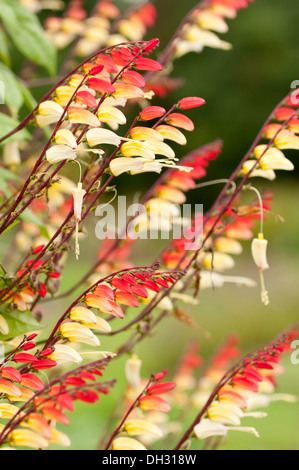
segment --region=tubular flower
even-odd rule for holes
[[[87,192],[83,189],[81,181],[79,184],[78,182],[77,188],[74,188],[72,192],[73,193],[74,209],[74,215],[76,223],[76,249],[75,247],[76,259],[78,260],[80,254],[79,237],[79,224],[81,220],[82,216],[82,210],[83,200]]]
[[[267,290],[266,290],[264,278],[263,273],[266,270],[270,268],[267,261],[267,253],[268,241],[264,239],[264,235],[259,233],[259,237],[254,239],[252,243],[252,255],[255,263],[259,269],[260,273],[261,283],[261,292],[262,302],[267,306],[270,302]]]
[[[256,147],[254,152],[257,159],[259,159],[259,163],[261,168],[266,171],[271,170],[284,170],[291,171],[294,169],[294,165],[289,160],[285,158],[284,154],[278,149],[273,147],[268,149],[266,145],[260,145]]]
[[[183,133],[174,127],[166,125],[161,125],[157,127],[157,131],[162,135],[164,139],[173,141],[183,146],[187,144],[187,140]]]
[[[250,171],[250,177],[261,177],[269,180],[272,181],[276,179],[276,175],[274,171],[272,170],[265,170],[261,168],[259,168],[259,166],[255,160],[249,160],[243,164],[243,174],[247,175]]]
[[[154,119],[159,118],[165,115],[166,114],[166,110],[164,108],[156,106],[150,106],[152,107],[148,107],[141,111],[140,116],[141,120],[145,121],[149,121]]]
[[[77,142],[75,137],[71,131],[67,129],[61,129],[56,132],[55,137],[56,144],[60,145],[67,146],[75,150],[77,146]]]
[[[250,400],[254,405],[256,396],[256,406],[266,406],[270,403],[271,399],[263,401],[263,396],[260,392],[264,386],[264,384],[269,382],[270,377],[273,385],[273,375],[270,374],[281,360],[283,352],[288,350],[290,344],[298,333],[292,330],[275,340],[265,347],[246,357],[241,361],[237,369],[233,367],[230,372],[224,372],[222,379],[218,373],[212,383],[208,383],[206,398],[208,405],[204,407],[205,413],[202,420],[194,428],[194,432],[196,437],[201,440],[216,436],[226,436],[228,432],[232,430],[251,433],[258,437],[258,433],[254,428],[240,427],[241,420],[245,417],[262,418],[266,417],[267,413],[248,412]],[[217,380],[220,380],[213,399],[208,390],[212,391]],[[225,347],[215,358],[216,360],[215,366],[221,360],[222,351],[225,353]],[[224,361],[223,366],[228,366]],[[201,402],[200,407],[204,406]]]
[[[75,160],[77,156],[76,152],[73,149],[66,145],[54,145],[54,146],[47,150],[46,155],[47,160],[50,164],[54,164],[60,162],[64,160]]]
[[[12,432],[10,436],[10,445],[18,447],[27,447],[35,449],[43,449],[49,447],[49,443],[41,434],[25,429],[17,429]]]
[[[86,137],[89,147],[93,147],[98,145],[107,144],[113,145],[117,147],[121,144],[121,139],[118,135],[111,131],[106,129],[91,129],[86,133]]]
[[[154,424],[144,420],[138,419],[131,419],[133,420],[128,420],[126,421],[124,426],[125,430],[129,435],[134,436],[139,436],[146,435],[150,434],[157,438],[159,438],[163,437],[163,434],[159,427]]]
[[[7,322],[3,316],[1,314],[0,316],[0,333],[5,336],[9,333],[9,327]]]
[[[73,362],[77,364],[81,363],[82,362],[82,358],[78,352],[73,348],[67,345],[61,344],[56,344],[55,347],[54,352],[48,356],[58,364],[58,365],[63,364],[67,362]]]
[[[147,160],[152,161],[150,160],[155,160],[155,155],[153,151],[147,146],[145,142],[132,141],[126,143],[122,145],[121,150],[122,154],[126,157],[140,156]]]
[[[3,148],[3,163],[8,166],[10,166],[13,170],[15,166],[20,164],[21,162],[21,158],[19,146],[19,142],[18,141],[14,141],[14,142],[7,143]]]
[[[39,127],[44,127],[53,123],[54,123],[58,122],[61,117],[62,116],[64,111],[62,106],[59,105],[59,104],[52,101],[45,101],[40,104],[38,109],[38,113],[36,116],[36,120]]]
[[[130,134],[133,140],[138,141],[148,141],[148,140],[152,141],[163,142],[163,136],[156,130],[150,128],[144,127],[136,127],[132,129],[131,128]]]
[[[126,124],[127,120],[125,116],[118,108],[110,106],[106,106],[104,105],[99,108],[97,115],[100,121],[106,123],[114,125],[115,124],[123,125]]]
[[[117,99],[120,98],[124,98],[128,100],[131,99],[137,99],[144,98],[144,94],[142,90],[138,87],[134,85],[129,84],[120,82],[118,82],[114,84],[115,91],[112,95]]]
[[[113,441],[112,446],[112,450],[128,450],[132,451],[141,450],[146,450],[146,448],[138,441],[134,439],[125,437],[120,437]]]
[[[136,355],[134,355],[128,360],[127,360],[125,368],[126,377],[129,384],[133,389],[137,389],[140,387],[141,381],[140,373],[142,362]]]
[[[89,126],[93,128],[97,128],[101,126],[101,124],[98,118],[93,114],[91,112],[87,110],[74,107],[70,107],[67,113],[69,121],[74,124],[84,124]]]
[[[98,338],[93,334],[91,330],[83,325],[77,323],[71,322],[65,322],[60,328],[60,332],[64,337],[68,339],[72,342],[79,342],[88,344],[96,347],[100,346],[100,342]]]

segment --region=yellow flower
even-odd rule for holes
[[[9,327],[7,322],[4,317],[0,314],[0,333],[4,335],[5,337],[9,332]]]
[[[138,22],[136,17],[136,21],[132,21],[131,19],[124,19],[120,21],[118,25],[118,29],[120,33],[131,41],[141,41],[143,38],[146,31],[144,26],[139,20]]]
[[[62,145],[70,147],[74,149],[77,147],[77,142],[75,137],[71,131],[67,129],[60,129],[62,130],[58,130],[55,136],[55,140],[58,145]]]
[[[24,429],[16,429],[9,435],[11,444],[15,446],[29,447],[35,449],[41,449],[49,447],[49,443],[44,437],[37,433],[30,430]]]
[[[4,165],[15,167],[13,166],[18,165],[21,163],[20,151],[19,148],[19,144],[18,140],[13,142],[7,143],[3,148],[3,161]]]
[[[68,339],[72,342],[79,342],[87,344],[98,347],[100,343],[99,339],[95,336],[91,330],[83,325],[77,323],[71,322],[65,322],[60,328],[60,332],[64,337]]]
[[[77,364],[78,364],[83,361],[79,353],[73,348],[67,345],[61,344],[56,344],[55,347],[55,351],[48,357],[53,360],[58,364],[63,364],[67,362],[73,362]]]
[[[196,25],[186,25],[185,30],[185,39],[189,41],[197,44],[203,47],[208,47],[226,50],[230,50],[233,46],[229,43],[220,39],[216,34],[210,31],[205,30],[201,28]]]
[[[220,33],[224,33],[228,32],[228,26],[221,16],[211,11],[207,10],[204,10],[199,12],[196,16],[197,22],[200,27],[206,29],[212,30]]]
[[[161,155],[166,157],[170,159],[174,159],[175,157],[175,153],[171,147],[167,144],[163,142],[160,142],[148,140],[146,143],[149,148],[153,151],[155,155]]]
[[[252,243],[252,254],[254,261],[258,268],[262,271],[269,269],[269,266],[267,260],[267,253],[268,241],[264,239],[263,235],[260,235],[259,238],[255,238]]]
[[[94,128],[100,127],[102,125],[101,124],[97,117],[89,111],[88,110],[74,107],[70,107],[67,112],[70,122],[76,124],[83,124],[88,125]]]
[[[0,393],[6,394],[6,395],[14,397],[21,397],[22,393],[20,389],[16,385],[9,381],[1,378],[0,381]]]
[[[96,322],[97,323],[93,323],[83,322],[83,325],[93,330],[102,331],[100,332],[109,333],[113,330],[112,329],[109,323],[105,320],[98,316],[95,316]]]
[[[231,254],[238,255],[242,253],[243,249],[242,245],[236,240],[224,237],[220,237],[215,240],[215,248],[220,251]]]
[[[141,382],[140,373],[142,362],[136,355],[134,355],[126,362],[125,369],[126,377],[128,382],[133,389],[138,389],[140,386]]]
[[[55,444],[59,445],[63,447],[70,447],[71,443],[71,442],[67,435],[63,433],[55,428],[53,428],[51,429],[52,437],[50,441],[51,444]]]
[[[124,114],[118,108],[111,106],[106,106],[104,105],[99,108],[98,114],[97,114],[100,121],[106,123],[111,123],[123,125],[126,124],[127,120]]]
[[[0,404],[0,417],[3,419],[9,419],[9,420],[14,417],[14,416],[19,410],[20,409],[15,406],[10,404],[5,403],[1,403],[3,404]]]
[[[255,169],[251,172],[250,177],[261,177],[269,180],[272,181],[276,179],[276,175],[274,171],[272,170],[266,170],[262,169],[257,166],[257,162],[254,160],[249,160],[243,164],[243,174],[248,174],[253,168]]]
[[[147,160],[155,160],[155,156],[154,152],[143,142],[131,141],[122,145],[121,150],[122,154],[126,157],[128,157],[139,156],[144,158]]]
[[[43,127],[48,125],[54,123],[58,122],[62,115],[64,111],[62,107],[59,104],[52,101],[45,101],[40,104],[38,109],[38,113],[36,116],[36,120],[39,127]]]
[[[267,171],[268,170],[285,170],[290,171],[294,170],[294,166],[284,155],[278,148],[271,147],[267,150],[267,145],[261,145],[256,147],[254,151],[256,158],[260,159],[259,163],[262,169]]]
[[[122,82],[114,83],[114,87],[116,91],[112,95],[116,98],[135,99],[142,98],[144,97],[144,93],[141,89],[134,85],[128,84],[126,84]]]
[[[77,306],[72,309],[70,313],[70,318],[74,321],[78,321],[84,323],[96,324],[97,320],[96,321],[96,317],[93,312],[85,307],[83,307]]]
[[[227,435],[228,429],[225,425],[211,421],[210,419],[203,419],[199,424],[194,427],[194,432],[196,436],[199,440],[203,440],[212,437],[216,436],[220,436],[224,437]]]
[[[134,439],[125,437],[120,437],[113,442],[112,446],[112,450],[146,450],[146,448],[138,441]]]
[[[66,145],[54,145],[54,146],[47,150],[46,152],[46,156],[47,160],[50,164],[54,164],[64,160],[75,160],[77,156],[76,152],[73,149]]]
[[[9,395],[8,393],[8,398],[10,402],[26,402],[31,399],[34,395],[34,392],[31,390],[27,388],[23,387],[19,387],[19,391],[22,393],[18,396],[14,395]]]
[[[162,125],[157,127],[157,131],[162,135],[164,139],[170,140],[175,142],[179,144],[180,145],[185,145],[187,144],[187,140],[184,134],[179,130],[178,129],[171,126],[166,125]]]
[[[118,135],[111,131],[106,129],[91,129],[86,133],[86,137],[89,147],[93,147],[97,145],[107,144],[114,145],[117,147],[121,144],[121,139]]]
[[[299,137],[295,135],[292,132],[285,130],[281,132],[280,132],[277,137],[276,137],[274,142],[277,147],[282,150],[285,149],[292,149],[299,150]]]
[[[180,190],[167,185],[162,185],[158,188],[157,193],[157,195],[161,198],[166,200],[172,203],[180,205],[185,203],[186,201],[186,195],[181,191]]]
[[[150,128],[144,127],[134,127],[130,132],[130,134],[133,140],[142,141],[148,141],[146,140],[161,142],[164,140],[162,134],[155,130]]]
[[[221,272],[227,270],[227,269],[231,269],[235,266],[235,262],[232,257],[224,253],[216,252],[214,253],[207,253],[204,259],[204,266],[209,269],[214,269]]]
[[[144,420],[138,419],[127,420],[124,426],[126,431],[129,435],[135,436],[146,435],[150,434],[158,438],[164,437],[162,432],[156,425]]]
[[[220,423],[226,425],[232,425],[239,426],[241,422],[240,417],[241,419],[244,415],[243,411],[237,406],[232,404],[223,404],[218,402],[214,402],[210,407],[208,413],[209,419],[215,422]]]

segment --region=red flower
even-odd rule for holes
[[[145,108],[142,112],[141,110],[140,116],[142,120],[147,121],[161,117],[165,115],[166,114],[166,110],[164,108],[156,106],[150,106],[152,107]]]
[[[139,406],[144,410],[149,411],[153,411],[170,412],[171,410],[171,406],[164,400],[159,397],[152,395],[147,395],[145,396],[140,398],[139,401]]]
[[[162,71],[163,69],[162,65],[155,61],[151,59],[145,58],[138,58],[135,63],[135,67],[139,70],[150,71]]]
[[[201,98],[195,97],[186,97],[188,98],[183,98],[183,99],[179,101],[179,106],[180,108],[185,110],[199,107],[205,104],[205,100]]]
[[[40,370],[49,369],[54,367],[58,364],[54,361],[49,359],[42,359],[34,362],[32,366],[35,370]]]
[[[13,359],[16,363],[32,363],[37,361],[37,358],[33,355],[26,353],[16,353]]]
[[[35,348],[36,346],[37,345],[33,342],[28,342],[26,343],[25,343],[22,347],[23,350],[27,351]]]
[[[176,387],[176,383],[166,382],[164,383],[158,383],[153,385],[149,387],[148,392],[151,395],[161,395],[168,392],[172,390]]]
[[[22,379],[22,377],[19,371],[16,369],[12,367],[4,367],[1,372],[1,376],[7,379],[20,383]]]
[[[151,51],[158,46],[159,46],[160,42],[161,41],[157,38],[150,40],[144,48],[143,47],[144,52],[149,52]]]

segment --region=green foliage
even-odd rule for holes
[[[56,71],[56,52],[54,47],[45,36],[42,28],[36,16],[25,8],[19,3],[14,0],[1,0],[0,7],[0,16],[6,31],[14,45],[24,56],[33,62],[45,68],[50,75],[54,76]]]
[[[2,113],[0,113],[0,138],[12,131],[14,129],[19,125],[19,122],[11,117]],[[8,139],[5,140],[5,144],[9,142],[15,141],[18,140],[27,140],[30,138],[30,134],[27,129],[23,129],[19,132],[18,132],[12,136]]]
[[[5,336],[0,333],[0,341],[7,341],[17,336],[23,335],[23,334],[43,328],[43,326],[37,321],[29,310],[24,311],[26,312],[14,311],[5,313],[1,313],[7,322],[9,327],[9,334]]]
[[[38,226],[40,230],[42,235],[49,239],[49,235],[45,225],[32,211],[28,210],[19,215],[22,220],[27,222]]]

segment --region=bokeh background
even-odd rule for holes
[[[233,43],[233,50],[228,52],[206,49],[200,55],[190,54],[178,60],[175,64],[173,76],[185,78],[185,85],[159,104],[169,107],[180,98],[186,96],[201,96],[206,99],[207,105],[188,114],[196,123],[196,131],[189,136],[187,149],[177,148],[179,156],[218,137],[224,140],[223,154],[210,167],[208,179],[228,177],[249,147],[266,118],[279,101],[289,92],[291,82],[299,78],[298,0],[257,0],[247,9],[240,12],[237,19],[229,22],[230,30],[225,39]],[[273,212],[283,215],[285,223],[277,222],[273,215],[269,215],[265,225],[265,233],[270,242],[269,251],[270,271],[265,275],[271,298],[271,305],[266,309],[260,302],[259,289],[249,290],[228,285],[224,290],[205,291],[200,294],[200,304],[195,308],[187,308],[186,312],[193,315],[201,329],[194,330],[171,318],[160,325],[156,334],[137,347],[136,351],[143,360],[142,374],[146,376],[166,367],[172,372],[180,356],[191,339],[199,341],[203,356],[207,357],[228,334],[235,333],[239,335],[242,348],[245,353],[269,341],[290,324],[298,321],[299,244],[298,239],[299,230],[298,211],[299,189],[298,180],[299,165],[293,174],[279,173],[275,183],[257,182],[259,189],[267,188],[274,191]],[[299,404],[276,403],[269,408],[269,418],[256,422],[246,421],[246,425],[255,425],[261,434],[260,439],[232,432],[225,444],[224,449],[299,449]],[[115,407],[121,405],[120,391],[125,383],[124,358],[115,361],[108,373],[110,377],[116,376],[119,381],[117,389],[108,397],[95,406],[79,405],[72,418],[72,423],[68,433],[72,440],[72,449],[86,449],[95,447],[104,423]],[[183,17],[196,4],[195,0],[155,0],[159,15],[156,27],[148,37],[160,37],[162,47],[166,44]],[[70,261],[62,289],[67,288],[87,270],[99,245],[94,235],[95,218],[89,228],[88,241],[82,243],[82,254],[79,265]],[[155,180],[155,176],[119,177],[119,194],[145,192]],[[299,366],[293,366],[288,359],[285,364],[287,374],[279,380],[279,391],[299,394]],[[251,259],[249,244],[244,244],[244,251],[231,274],[248,276],[258,280],[258,273]],[[151,263],[158,251],[159,246],[139,243],[134,252],[134,261],[139,265]],[[190,201],[204,204],[207,210],[220,188],[210,188],[196,192]],[[56,316],[60,315],[65,304],[57,302],[47,306],[46,314]],[[103,339],[102,344],[103,350],[114,350],[118,339]],[[295,165],[299,155],[290,155]],[[130,2],[119,1],[122,8]],[[88,0],[89,9],[95,0]]]

